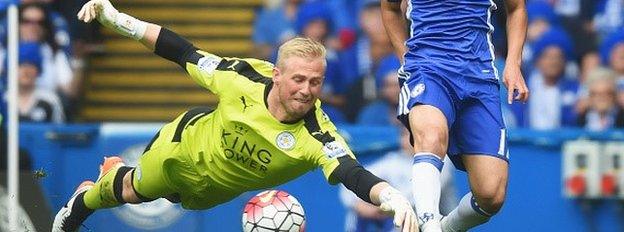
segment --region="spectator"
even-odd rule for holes
[[[624,111],[616,103],[616,94],[615,75],[611,70],[604,68],[598,68],[589,73],[587,83],[587,87],[589,91],[589,100],[588,109],[585,114],[581,115],[578,119],[578,125],[592,131],[600,131],[612,128],[620,128],[624,127]]]
[[[620,107],[624,107],[624,29],[613,33],[606,38],[601,46],[600,53],[601,58],[602,62],[610,68],[615,73],[617,86],[617,101]]]
[[[64,120],[62,106],[58,98],[54,93],[44,89],[37,88],[35,83],[39,75],[39,71],[42,65],[42,58],[40,52],[40,45],[32,42],[20,43],[19,51],[20,55],[19,60],[18,76],[19,100],[18,104],[20,121],[29,122],[41,122],[62,123]]]
[[[558,27],[559,23],[558,19],[556,15],[552,6],[544,2],[537,1],[527,3],[527,10],[528,22],[526,43],[523,52],[523,57],[524,61],[528,64],[532,63],[534,58],[533,43],[543,36],[542,35],[552,27]]]
[[[346,62],[345,67],[353,67],[346,70],[348,72],[349,70],[357,72],[355,74],[346,73],[345,75],[355,79],[349,80],[347,83],[349,89],[347,98],[349,103],[347,111],[347,118],[354,120],[362,107],[378,98],[374,75],[381,60],[388,55],[394,54],[392,45],[386,32],[381,17],[381,9],[379,0],[364,0],[365,2],[360,15],[359,21],[362,32],[359,37],[351,57],[345,57]]]
[[[295,25],[298,34],[313,39],[322,43],[327,48],[326,63],[326,69],[323,90],[320,98],[324,104],[323,109],[334,121],[338,120],[344,122],[345,118],[341,111],[346,102],[345,95],[346,88],[343,83],[342,67],[338,59],[337,50],[339,46],[339,41],[335,38],[331,36],[334,26],[331,13],[330,15],[329,7],[323,2],[318,1],[314,2],[310,2],[300,5]]]
[[[278,45],[295,36],[294,24],[296,19],[297,13],[301,0],[283,0],[281,1],[267,1],[268,4],[258,13],[254,25],[254,31],[252,37],[254,44],[255,53],[258,59],[270,60]]]
[[[409,140],[410,135],[406,128],[402,128],[400,138],[401,146],[399,150],[390,152],[367,166],[367,169],[381,178],[386,180],[394,186],[399,186],[398,190],[402,192],[407,198],[413,200],[411,192],[411,168],[413,156],[412,148]],[[345,231],[350,232],[355,232],[378,231],[382,232],[395,230],[392,221],[392,217],[381,213],[379,208],[360,200],[345,188],[341,186],[340,195],[341,201],[349,209],[345,224]],[[441,178],[442,190],[440,200],[440,211],[445,215],[449,213],[457,204],[456,189],[455,191],[453,173],[454,168],[447,157],[442,171]]]
[[[582,57],[581,62],[581,66],[579,82],[582,84],[578,92],[578,98],[576,105],[576,111],[578,115],[582,115],[586,113],[586,111],[590,104],[589,99],[589,95],[587,87],[587,83],[588,76],[591,72],[600,67],[600,56],[595,52],[589,52]]]
[[[356,38],[355,25],[355,21],[353,16],[354,10],[350,3],[358,0],[326,0],[326,5],[327,4],[332,15],[333,20],[335,24],[336,35],[338,39],[340,50],[345,49],[349,49],[354,43]]]
[[[524,125],[534,129],[544,130],[553,129],[563,126],[572,126],[576,125],[576,115],[573,107],[577,97],[578,85],[576,78],[571,78],[566,75],[565,70],[566,62],[570,60],[573,56],[573,45],[566,33],[556,28],[552,28],[541,37],[535,44],[534,48],[536,57],[535,64],[535,69],[528,79],[528,84],[531,94],[528,104],[528,110],[525,105],[517,106],[512,106],[516,114],[516,119]]]
[[[48,19],[52,26],[52,33],[55,41],[68,57],[71,56],[71,43],[69,31],[69,25],[66,19],[59,12],[52,10],[52,7],[50,6],[51,0],[21,0],[20,3],[26,5],[33,4],[37,4],[45,8],[45,9],[48,14]]]
[[[595,41],[594,30],[592,24],[595,10],[596,0],[555,0],[557,1],[548,0],[549,3],[553,5],[555,13],[558,15],[562,27],[568,32],[575,43],[575,50],[581,55],[594,49],[595,49]]]
[[[399,101],[398,97],[400,89],[397,73],[401,63],[395,55],[391,54],[382,60],[376,73],[376,85],[380,92],[381,99],[373,102],[362,109],[358,116],[357,123],[361,125],[374,125],[379,126],[400,125],[400,124],[396,117],[397,113],[397,108]]]
[[[20,25],[19,30],[21,42],[33,42],[41,44],[42,66],[40,72],[40,76],[37,80],[37,87],[58,93],[63,97],[72,98],[76,97],[78,86],[75,86],[73,80],[73,73],[67,56],[65,52],[61,50],[52,33],[52,25],[45,9],[41,5],[35,4],[25,4],[20,7]]]

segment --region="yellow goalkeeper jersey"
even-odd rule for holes
[[[219,100],[217,108],[207,115],[190,120],[181,133],[181,148],[189,154],[199,175],[210,179],[210,189],[216,190],[222,200],[228,200],[246,191],[272,187],[284,183],[318,167],[322,169],[324,175],[331,184],[335,184],[337,180],[331,180],[330,175],[339,164],[337,158],[343,156],[355,157],[328,117],[320,108],[320,101],[316,101],[315,108],[301,120],[292,124],[281,123],[271,115],[267,107],[267,96],[273,85],[271,80],[273,64],[265,61],[254,59],[224,58],[198,50],[195,59],[186,63],[186,69],[194,81],[218,96]]]

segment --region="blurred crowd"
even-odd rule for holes
[[[624,0],[527,0],[529,25],[524,53],[523,73],[531,92],[530,100],[525,104],[502,105],[507,126],[543,130],[565,127],[579,127],[594,130],[624,127]],[[400,65],[381,21],[379,0],[266,0],[264,6],[257,10],[252,39],[254,46],[253,57],[275,61],[277,48],[283,41],[296,36],[311,37],[324,43],[328,49],[326,78],[322,96],[324,110],[337,123],[353,123],[365,125],[396,125],[395,113],[398,102],[399,86],[396,73]],[[19,105],[20,118],[25,121],[62,123],[73,119],[81,90],[85,58],[99,51],[97,31],[93,25],[79,24],[74,15],[85,1],[21,0],[20,10]],[[499,9],[492,14],[493,37],[496,59],[495,64],[502,75],[506,50],[504,0],[495,0]],[[6,88],[6,6],[0,5],[0,72],[2,93]],[[501,88],[501,96],[506,96],[505,88]]]
[[[76,110],[77,102],[81,92],[81,84],[85,55],[95,49],[85,45],[90,43],[94,38],[89,27],[78,23],[74,16],[77,11],[84,1],[25,0],[21,0],[19,6],[19,56],[18,81],[19,97],[18,104],[20,120],[26,122],[62,123],[71,120]],[[5,93],[7,88],[7,37],[8,33],[7,11],[8,7],[7,3],[0,3],[0,71],[0,92]],[[3,116],[7,107],[1,107]],[[0,99],[6,98],[3,93]]]
[[[624,16],[624,0],[527,0],[529,26],[524,55],[523,73],[531,92],[531,97],[526,104],[504,105],[504,115],[508,126],[544,130],[566,127],[580,127],[592,130],[602,130],[624,126]],[[396,73],[401,64],[395,56],[381,20],[379,0],[273,0],[267,2],[264,8],[258,11],[253,36],[256,57],[275,61],[275,51],[280,43],[294,36],[312,37],[324,43],[328,49],[326,84],[323,94],[324,109],[334,121],[370,125],[396,125],[395,115],[399,89]],[[498,9],[492,16],[492,24],[495,29],[492,40],[495,47],[496,65],[502,75],[506,50],[504,1],[497,0]],[[506,96],[505,88],[501,88],[501,96]]]

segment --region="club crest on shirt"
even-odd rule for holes
[[[336,141],[331,141],[333,142],[326,143],[323,147],[322,149],[326,156],[331,159],[332,158],[337,158],[348,155],[348,153],[346,149],[345,149],[343,145]]]
[[[276,145],[281,149],[286,150],[290,150],[294,148],[296,141],[295,137],[294,136],[291,132],[286,131],[282,131],[284,132],[279,133],[276,138]]]
[[[220,58],[213,57],[207,56],[203,56],[205,57],[200,58],[197,63],[198,68],[203,71],[209,73],[207,74],[212,74],[217,67],[221,60]]]
[[[418,84],[412,89],[412,90],[410,94],[411,97],[413,98],[418,96],[423,93],[425,89],[425,85],[422,83]]]

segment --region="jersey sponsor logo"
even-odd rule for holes
[[[296,140],[293,134],[287,131],[282,131],[284,132],[279,133],[276,138],[276,143],[279,148],[285,150],[291,150],[294,148],[296,141]]]
[[[240,133],[238,129],[234,131],[229,131],[224,129],[222,132],[221,139],[222,147],[224,152],[225,158],[239,163],[252,170],[256,170],[265,173],[268,171],[268,164],[270,164],[272,155],[268,149],[263,148],[256,144],[247,140],[245,134],[247,133]],[[242,126],[237,126],[237,128],[242,128]]]
[[[413,98],[418,96],[423,93],[425,89],[425,85],[422,83],[418,84],[411,90],[410,96]]]
[[[244,135],[248,133],[249,131],[249,129],[244,126],[237,124],[235,124],[234,127],[234,132],[240,135]]]
[[[336,141],[331,141],[333,142],[326,143],[323,147],[323,151],[327,157],[331,159],[333,158],[337,158],[348,155],[348,153],[344,146],[340,144],[340,143]]]
[[[174,204],[163,198],[153,201],[136,205],[130,204],[126,204],[116,208],[112,209],[114,215],[122,221],[131,226],[143,230],[152,230],[166,228],[172,225],[180,219],[184,213],[183,209],[178,205]],[[120,154],[125,163],[130,166],[137,165],[140,158],[147,144],[138,144],[129,147]],[[140,179],[142,175],[141,168],[137,166],[135,170],[135,176]]]
[[[200,58],[197,64],[198,68],[203,71],[209,74],[212,74],[216,69],[218,65],[221,61],[221,58],[213,57],[209,56],[205,56],[201,58]]]

